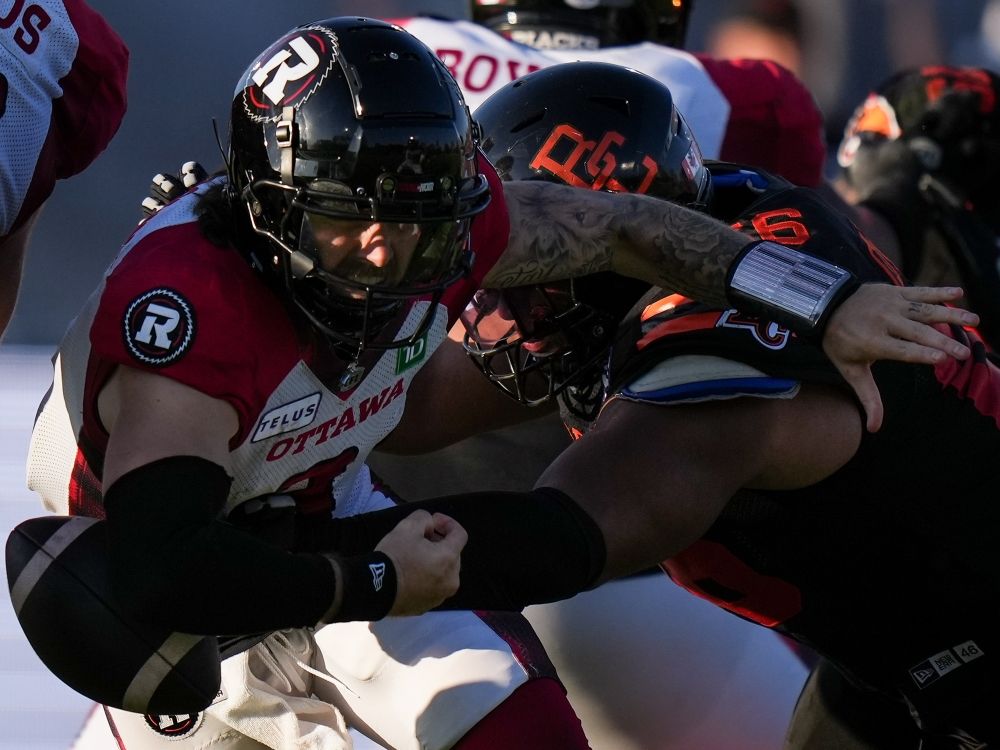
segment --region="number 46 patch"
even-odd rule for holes
[[[925,689],[948,673],[984,655],[984,653],[973,640],[969,640],[932,656],[909,670],[912,679],[919,689]]]

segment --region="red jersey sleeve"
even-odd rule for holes
[[[87,167],[106,147],[121,124],[126,106],[127,47],[101,16],[80,0],[38,0],[29,4],[15,3],[0,34],[0,141],[4,147],[0,156],[0,171],[3,179],[0,188],[0,235],[6,235],[20,227],[51,194],[56,180],[72,176]]]
[[[283,306],[234,250],[215,246],[202,238],[194,222],[159,229],[140,239],[108,277],[90,331],[91,350],[99,362],[125,365],[174,379],[212,397],[228,401],[240,416],[241,435],[251,425],[270,395],[300,359],[299,339]]]
[[[63,0],[79,39],[79,46],[72,70],[62,81],[63,96],[57,99],[53,122],[58,129],[62,146],[59,150],[56,178],[63,179],[78,173],[87,167],[107,146],[119,127],[126,111],[127,99],[126,87],[129,53],[125,44],[103,18],[80,0]]]
[[[730,115],[720,154],[721,160],[758,166],[802,186],[815,187],[822,182],[826,149],[823,131],[823,117],[812,94],[795,75],[777,63],[764,60],[718,59],[703,55],[695,55],[730,103]]]
[[[479,171],[486,176],[490,187],[491,201],[485,210],[473,219],[470,240],[470,246],[475,255],[470,274],[448,288],[442,298],[442,304],[447,305],[449,316],[449,327],[456,321],[480,286],[482,281],[495,264],[507,246],[510,233],[509,215],[505,201],[502,182],[491,164],[481,152],[477,155]]]

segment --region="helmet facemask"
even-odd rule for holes
[[[293,302],[320,332],[346,349],[380,349],[401,347],[422,336],[433,319],[433,312],[445,289],[468,273],[472,257],[468,249],[471,217],[489,191],[484,176],[471,177],[465,194],[477,196],[472,202],[446,201],[451,207],[445,217],[427,209],[427,203],[405,201],[380,202],[375,198],[357,197],[348,185],[334,180],[317,179],[292,190],[282,183],[266,180],[249,185],[252,227],[277,249],[273,261]],[[378,337],[387,324],[396,318],[406,301],[417,298],[429,300],[428,313],[409,337],[384,342]],[[355,246],[338,253],[335,246],[367,232],[381,236],[389,249],[389,257],[374,264]],[[253,206],[264,203],[258,196],[268,196],[272,205],[281,202],[285,208],[273,229],[253,215]],[[400,178],[386,174],[382,182],[391,185]]]
[[[574,279],[541,285],[497,290],[480,290],[461,316],[465,327],[464,346],[486,377],[516,400],[530,406],[541,405],[575,385],[585,384],[589,388],[603,363],[609,337],[618,323],[608,314],[580,301],[576,296]]]
[[[711,180],[697,145],[665,86],[645,75],[613,64],[576,62],[544,68],[506,86],[483,103],[476,114],[484,133],[483,148],[504,180],[541,180],[612,192],[646,193],[699,210],[711,200]],[[620,322],[650,284],[610,273],[598,273],[553,285],[481,291],[464,315],[466,351],[487,377],[507,394],[527,405],[539,405],[558,395],[564,407],[581,418],[591,419],[601,402],[603,368]]]
[[[488,183],[476,168],[476,143],[471,118],[455,82],[430,50],[402,29],[377,21],[353,17],[333,19],[293,29],[258,58],[244,76],[234,96],[230,175],[254,232],[268,241],[269,257],[252,259],[277,282],[279,290],[342,355],[356,359],[363,350],[396,348],[412,343],[429,328],[444,290],[468,272],[473,257],[469,242],[471,218],[489,203]],[[387,324],[400,319],[417,300],[427,302],[424,318],[398,335]]]

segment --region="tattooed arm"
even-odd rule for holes
[[[483,281],[486,287],[524,286],[544,281],[611,270],[719,307],[730,307],[725,292],[725,277],[729,266],[749,238],[707,215],[655,198],[634,194],[598,192],[544,182],[518,181],[503,183],[510,216],[511,233],[506,253]],[[866,284],[833,313],[822,340],[823,349],[855,392],[866,413],[868,430],[878,430],[882,417],[882,404],[869,366],[879,358],[935,365],[947,356],[965,359],[972,353],[965,345],[933,328],[932,324],[978,325],[977,316],[945,305],[962,297],[960,288],[897,287],[884,284]]]
[[[725,272],[736,255],[749,242],[747,237],[705,214],[643,195],[589,191],[548,183],[525,181],[503,183],[510,216],[511,234],[506,252],[484,281],[484,287],[523,286],[546,280],[609,271],[640,279],[722,308],[728,306],[724,289]]]

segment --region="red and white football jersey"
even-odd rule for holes
[[[99,480],[108,437],[97,412],[97,396],[119,364],[168,377],[230,404],[239,416],[238,433],[230,443],[233,481],[225,512],[251,497],[277,493],[291,495],[304,513],[330,513],[332,500],[341,516],[367,509],[373,486],[364,462],[372,448],[394,429],[401,418],[410,382],[440,343],[506,245],[509,225],[499,179],[483,158],[480,165],[492,185],[493,201],[473,222],[474,265],[470,276],[446,289],[430,329],[411,346],[372,353],[362,361],[365,376],[346,390],[337,389],[338,365],[296,327],[284,305],[237,251],[213,245],[201,235],[194,212],[198,197],[212,182],[171,204],[137,229],[59,346],[54,387],[37,417],[29,455],[29,483],[51,512],[102,516],[103,512]],[[401,315],[395,339],[405,338],[419,329],[431,300],[414,300]]]
[[[126,78],[129,50],[104,19],[80,0],[36,0],[30,3],[16,2],[0,13],[0,144],[0,237],[17,230],[51,194],[56,180],[72,176],[83,170],[103,151],[119,127],[126,108]]]

